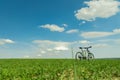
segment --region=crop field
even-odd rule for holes
[[[94,60],[88,61],[82,60],[84,61],[78,61],[70,59],[0,59],[0,80],[120,80],[120,61],[119,59],[103,60]]]

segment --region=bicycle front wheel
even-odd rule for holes
[[[82,60],[83,58],[82,53],[81,52],[77,52],[75,56],[75,59],[78,60]]]

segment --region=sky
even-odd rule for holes
[[[120,0],[0,0],[0,58],[74,58],[75,53],[79,51],[80,51],[78,47],[84,47],[91,46],[93,47],[89,50],[95,55],[96,58],[120,58],[120,26]]]

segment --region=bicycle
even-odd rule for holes
[[[82,50],[81,51],[76,53],[75,58],[75,59],[80,60],[87,60],[94,59],[94,54],[89,51],[90,50],[88,49],[93,47],[91,46],[87,47],[80,47],[78,48]]]

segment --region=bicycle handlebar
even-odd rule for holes
[[[93,47],[91,46],[87,47],[78,47],[81,49],[88,49]]]

